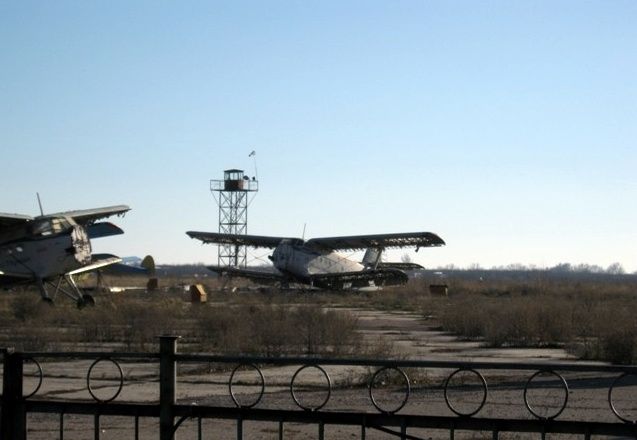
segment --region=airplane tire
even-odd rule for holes
[[[88,294],[84,294],[83,296],[82,294],[82,300],[84,304],[84,305],[93,306],[95,305],[95,300],[93,296]]]

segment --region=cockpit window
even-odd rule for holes
[[[50,220],[41,220],[43,221],[38,221],[33,223],[32,228],[32,233],[35,235],[49,235],[53,233],[53,228]]]
[[[69,222],[64,218],[57,218],[52,220],[52,225],[54,233],[57,233],[62,232],[68,230],[71,226]]]
[[[66,219],[62,218],[55,218],[53,219],[46,219],[34,222],[32,226],[32,233],[35,235],[49,235],[59,233],[64,231],[71,227],[70,223]]]

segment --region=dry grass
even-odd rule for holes
[[[218,292],[219,280],[205,279],[209,297],[209,304],[192,305],[184,300],[187,296],[181,287],[201,280],[175,278],[169,281],[177,287],[164,293],[158,292],[99,296],[97,307],[78,310],[69,301],[59,300],[53,308],[39,302],[37,292],[0,294],[0,346],[11,346],[25,350],[53,350],[74,347],[96,348],[105,343],[117,348],[133,350],[156,350],[156,336],[162,334],[178,334],[184,337],[183,349],[221,353],[248,353],[266,355],[307,354],[384,356],[392,350],[379,341],[376,347],[364,346],[356,329],[356,320],[343,308],[356,307],[393,311],[408,311],[421,314],[435,325],[464,338],[484,341],[486,345],[496,347],[564,347],[582,358],[607,360],[618,363],[637,362],[637,282],[635,277],[607,277],[601,280],[593,277],[554,277],[539,272],[516,276],[501,276],[483,280],[461,276],[450,276],[445,280],[449,287],[449,297],[431,297],[428,280],[415,280],[404,287],[374,292],[289,292],[270,289],[265,293],[255,291],[238,293]],[[160,286],[165,286],[168,280],[160,280]],[[121,280],[115,280],[115,284],[127,284]],[[131,284],[140,280],[125,280]]]
[[[450,288],[452,293],[440,317],[444,329],[467,338],[483,340],[487,346],[532,347],[564,346],[581,358],[605,360],[617,363],[632,363],[637,361],[637,284],[633,278],[619,278],[613,282],[604,282],[573,280],[550,280],[539,278],[530,282],[495,282],[455,281]]]
[[[191,304],[185,301],[180,293],[166,294],[109,295],[100,297],[97,306],[79,310],[69,301],[58,301],[54,307],[42,303],[34,293],[11,293],[3,296],[0,306],[0,346],[12,346],[20,350],[55,350],[70,346],[92,348],[107,344],[120,349],[145,351],[156,349],[157,335],[176,334],[183,336],[188,350],[228,354],[256,354],[274,356],[289,354],[302,355],[346,355],[363,352],[362,337],[357,332],[356,319],[346,311],[326,310],[315,304],[290,304],[287,296],[279,297],[281,304],[275,304],[276,298],[259,295],[225,295],[225,302],[216,297],[207,304]]]

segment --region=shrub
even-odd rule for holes
[[[247,353],[271,356],[287,354],[305,354],[310,355],[321,354],[348,353],[358,346],[361,338],[356,331],[356,321],[349,313],[341,311],[326,311],[317,306],[309,306],[285,307],[265,304],[256,305],[213,306],[200,308],[196,313],[196,325],[201,335],[201,346],[206,350],[225,353]]]
[[[603,352],[603,358],[606,360],[616,364],[631,364],[635,358],[635,346],[636,340],[633,332],[626,329],[618,329],[605,335],[601,339],[601,345]]]

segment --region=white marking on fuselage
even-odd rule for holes
[[[281,271],[289,273],[301,279],[310,277],[311,275],[352,272],[356,272],[364,270],[364,266],[357,262],[353,261],[338,253],[332,251],[323,253],[298,245],[294,245],[286,243],[281,243],[275,250],[272,256],[272,260],[275,267]]]

